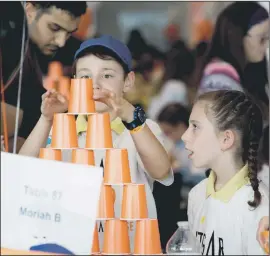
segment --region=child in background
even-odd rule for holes
[[[258,165],[258,149],[263,130],[262,115],[259,108],[254,104],[248,96],[239,91],[220,90],[215,92],[209,92],[200,96],[193,107],[189,122],[189,128],[182,137],[191,160],[196,167],[212,169],[210,176],[192,189],[189,195],[188,210],[188,218],[191,231],[202,244],[202,255],[264,255],[263,250],[255,237],[260,219],[264,216],[269,216],[269,193],[262,183],[257,179]]]
[[[147,113],[149,117],[155,120],[162,109],[167,105],[171,103],[180,103],[185,106],[189,106],[189,91],[188,91],[190,79],[195,66],[194,58],[191,51],[183,44],[181,44],[181,48],[174,48],[167,54],[166,59],[164,66],[165,68],[163,78],[159,87],[149,106]]]
[[[182,174],[184,183],[188,183],[193,186],[200,182],[205,176],[204,169],[199,169],[192,167],[192,163],[188,157],[188,153],[185,149],[184,141],[181,138],[184,133],[188,127],[188,122],[190,113],[188,109],[179,103],[172,103],[165,106],[159,114],[157,119],[159,124],[165,135],[174,143],[175,147],[174,152],[174,156],[176,160],[174,167],[174,173],[179,172]]]

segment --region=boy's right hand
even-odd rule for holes
[[[50,121],[52,120],[55,113],[63,113],[67,111],[68,107],[68,101],[63,95],[58,93],[55,89],[51,89],[53,90],[49,90],[45,93],[42,96],[41,112],[43,117]]]

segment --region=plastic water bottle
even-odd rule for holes
[[[166,253],[169,255],[201,255],[201,247],[199,243],[193,235],[189,228],[188,222],[178,222],[178,228],[168,242],[166,248]]]
[[[46,147],[51,145],[52,137],[52,128],[51,128],[48,138],[47,137]]]

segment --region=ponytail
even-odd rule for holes
[[[250,144],[248,152],[248,160],[247,158],[248,166],[249,170],[248,175],[252,188],[254,192],[254,200],[248,202],[249,205],[254,208],[258,207],[261,201],[261,194],[259,190],[259,181],[257,176],[258,172],[258,156],[259,142],[255,141],[250,141],[249,145]]]
[[[262,126],[255,122],[256,109],[253,104],[252,105],[251,110],[250,108],[251,114],[250,123],[248,129],[249,129],[249,133],[247,156],[247,161],[249,170],[248,175],[252,188],[254,192],[254,197],[253,201],[248,201],[248,205],[254,208],[258,207],[261,201],[261,194],[259,190],[259,182],[258,178],[259,164],[258,158],[260,141],[262,134]]]

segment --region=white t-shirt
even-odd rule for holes
[[[189,195],[188,210],[188,218],[190,227],[193,233],[201,243],[203,255],[265,255],[263,250],[256,239],[256,233],[260,219],[264,216],[269,216],[269,193],[263,183],[260,183],[259,188],[262,195],[262,200],[260,205],[254,210],[249,206],[247,202],[253,199],[253,191],[247,177],[247,165],[242,169],[220,190],[215,193],[214,186],[215,177],[212,171],[209,178],[204,180],[192,189]]]
[[[269,165],[265,164],[262,167],[262,168],[258,174],[258,179],[262,181],[264,183],[268,190],[269,190]]]
[[[154,179],[150,177],[145,169],[141,160],[129,131],[125,129],[120,135],[112,131],[113,143],[114,148],[122,148],[127,149],[128,153],[130,169],[131,177],[131,181],[134,183],[145,184],[146,195],[148,211],[148,218],[157,218],[157,214],[156,207],[152,191],[153,187]],[[115,207],[115,218],[120,218],[122,200],[122,196],[123,186],[112,186],[115,191],[116,196]],[[146,123],[152,132],[164,147],[164,142],[162,132],[157,123],[147,118]],[[100,166],[102,159],[105,164],[105,150],[97,150],[94,152],[95,156],[95,165]],[[100,245],[101,249],[103,243],[104,221],[98,221],[98,225]],[[158,180],[161,184],[168,186],[172,184],[174,180],[173,172],[171,169],[170,175],[164,180]],[[86,139],[86,132],[79,134],[78,143],[80,148],[84,148]],[[63,161],[67,162],[71,162],[71,150],[64,150],[62,153]],[[134,222],[131,222],[129,228],[130,226],[130,243],[132,249],[133,247],[133,241],[135,230],[135,226]]]

